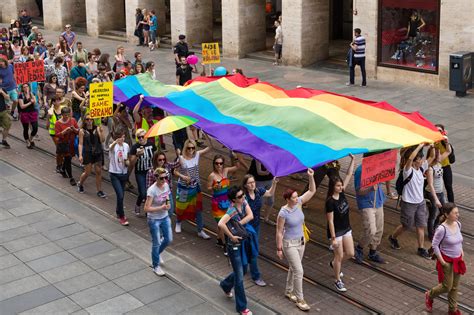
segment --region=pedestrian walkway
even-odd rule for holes
[[[234,302],[225,297],[218,285],[218,281],[173,254],[164,253],[164,269],[167,273],[165,277],[157,277],[149,266],[151,243],[112,221],[101,213],[99,209],[93,209],[0,160],[0,311],[2,315],[22,313],[27,314],[81,313],[100,314],[226,314],[235,309]],[[250,301],[249,306],[256,314],[270,314],[275,313],[260,303]]]

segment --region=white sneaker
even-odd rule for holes
[[[205,231],[201,231],[199,232],[198,233],[198,237],[200,237],[204,239],[205,240],[207,240],[211,238],[211,237],[204,232]]]
[[[164,276],[165,274],[165,272],[160,268],[162,267],[158,266],[153,269],[153,270],[156,275],[160,276]]]
[[[175,233],[181,233],[181,224],[180,222],[176,222],[175,229]]]

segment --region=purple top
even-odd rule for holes
[[[461,223],[457,222],[456,232],[452,233],[444,224],[440,224],[437,228],[434,235],[432,243],[434,253],[438,255],[440,251],[445,255],[451,258],[457,258],[461,256],[462,250],[462,246],[463,238],[461,232]]]

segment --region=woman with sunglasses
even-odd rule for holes
[[[176,209],[177,219],[175,229],[175,233],[181,233],[181,222],[184,220],[191,220],[196,219],[198,236],[206,240],[211,238],[203,231],[202,206],[202,197],[200,184],[199,167],[199,162],[200,156],[210,151],[210,146],[196,152],[196,145],[195,141],[188,139],[184,145],[184,150],[179,158],[180,164],[180,169],[174,173],[179,177],[176,195]]]
[[[146,199],[147,195],[146,176],[147,172],[153,167],[152,163],[153,155],[156,150],[156,146],[150,141],[145,137],[146,131],[140,128],[136,132],[137,142],[133,144],[130,151],[130,155],[129,174],[131,174],[132,170],[135,169],[135,173],[136,181],[138,188],[138,194],[135,206],[135,215],[140,215],[140,211],[142,203]]]
[[[248,262],[252,257],[257,255],[251,254],[249,258],[247,253],[253,253],[252,236],[246,240],[242,240],[241,237],[233,235],[226,224],[231,220],[239,221],[240,225],[244,226],[249,234],[255,236],[252,232],[253,228],[249,230],[246,224],[253,220],[253,215],[249,205],[245,200],[245,195],[243,191],[240,187],[234,186],[228,190],[228,197],[231,203],[225,215],[219,220],[218,225],[221,230],[225,232],[228,256],[230,260],[233,270],[225,279],[220,282],[220,286],[228,298],[233,297],[232,290],[234,288],[235,296],[236,309],[239,314],[251,315],[252,313],[247,307],[247,301],[245,293],[243,276],[246,272]]]
[[[151,252],[152,260],[152,267],[154,272],[159,276],[166,275],[159,265],[164,262],[160,256],[164,250],[172,241],[171,221],[168,212],[171,207],[170,204],[170,189],[167,180],[166,169],[158,167],[154,172],[155,178],[155,183],[148,188],[144,210],[147,214],[147,220],[152,240],[152,248]]]
[[[224,167],[225,158],[222,155],[218,154],[213,157],[213,172],[208,177],[208,189],[212,194],[211,204],[212,206],[212,214],[217,223],[227,211],[228,207],[230,206],[230,202],[227,196],[227,193],[230,185],[230,181],[227,177],[228,174],[235,172],[240,164],[239,159],[234,154],[234,160],[239,163],[235,166],[229,167]],[[218,229],[218,234],[217,245],[223,247],[224,247],[224,234],[222,230]]]
[[[19,96],[19,106],[20,120],[23,127],[23,136],[27,145],[27,148],[32,149],[35,145],[33,140],[38,131],[38,113],[35,108],[36,99],[34,95],[30,90],[30,85],[27,83],[21,85],[21,93]],[[31,134],[29,134],[29,127],[31,124]]]
[[[101,173],[103,161],[103,150],[102,145],[105,140],[105,136],[101,125],[95,126],[94,122],[90,115],[86,114],[81,128],[79,132],[79,139],[78,150],[80,163],[84,165],[84,170],[80,177],[78,185],[78,193],[84,193],[84,189],[83,185],[85,181],[90,174],[93,166],[95,171],[95,177],[97,192],[97,196],[101,198],[106,198],[106,194],[102,190],[101,186],[102,178]]]
[[[170,217],[174,212],[175,206],[174,200],[172,195],[173,189],[173,185],[172,176],[174,173],[175,169],[179,167],[180,165],[179,159],[173,162],[168,162],[165,153],[160,151],[156,151],[153,156],[152,162],[153,166],[147,173],[146,178],[146,183],[147,189],[155,182],[154,175],[154,171],[157,167],[164,168],[166,171],[167,178],[167,182],[170,188],[170,208],[169,213]]]

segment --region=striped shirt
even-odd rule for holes
[[[365,52],[366,42],[364,37],[360,35],[356,37],[354,43],[357,47],[354,53],[354,58],[364,58],[365,56]]]

